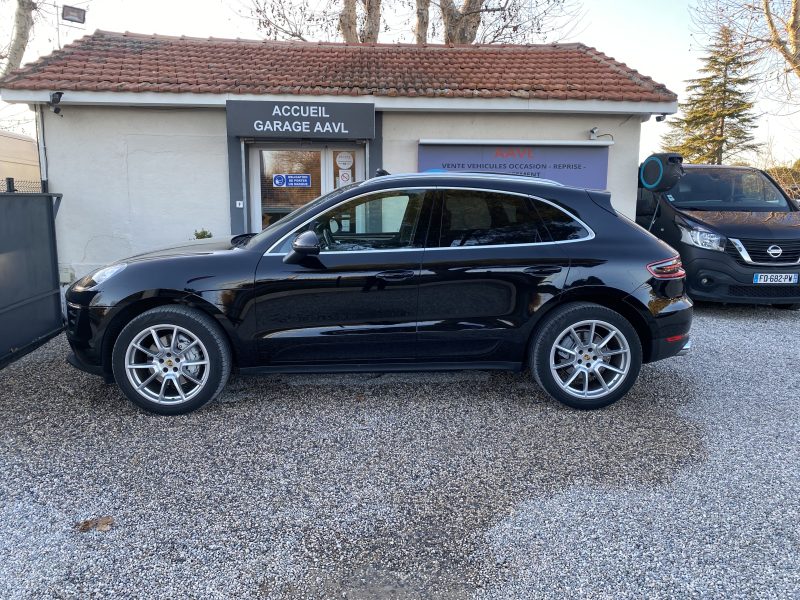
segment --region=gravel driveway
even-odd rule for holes
[[[624,401],[600,412],[579,412],[557,405],[519,374],[477,372],[428,374],[239,377],[232,380],[221,400],[192,415],[169,418],[146,415],[124,401],[117,389],[65,365],[66,342],[60,337],[0,373],[0,598],[122,597],[153,598],[487,598],[798,597],[800,593],[800,416],[799,314],[766,308],[701,306],[695,314],[695,353],[644,367],[640,381]],[[102,516],[112,516],[114,525],[81,531],[76,523]]]

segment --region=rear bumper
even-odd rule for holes
[[[650,341],[649,345],[643,343],[644,362],[652,362],[679,355],[688,353],[692,347],[689,334],[693,316],[693,305],[691,299],[683,293],[682,288],[680,294],[670,298],[660,294],[656,294],[650,285],[644,285],[636,290],[626,301],[634,308],[641,307],[639,312],[645,319],[650,332],[647,337]]]

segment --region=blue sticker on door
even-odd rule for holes
[[[311,174],[274,174],[272,177],[273,187],[280,188],[290,187],[301,188],[311,188]]]

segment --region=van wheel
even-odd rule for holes
[[[121,332],[115,343],[112,354],[112,368],[117,383],[126,397],[146,411],[164,415],[184,414],[199,408],[219,395],[227,382],[231,368],[231,353],[223,331],[213,319],[200,311],[182,306],[163,306],[146,311],[132,320]]]
[[[571,407],[582,409],[596,409],[612,404],[624,396],[636,381],[641,367],[642,357],[641,343],[633,326],[620,314],[608,308],[593,303],[571,303],[555,309],[545,317],[533,340],[529,359],[531,371],[536,381],[550,396]]]

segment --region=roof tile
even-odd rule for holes
[[[521,45],[472,45],[346,44],[204,39],[98,31],[7,75],[0,83],[1,88],[20,90],[123,91],[176,93],[285,94],[509,98],[675,102],[676,96],[663,85],[600,52],[581,44]]]

